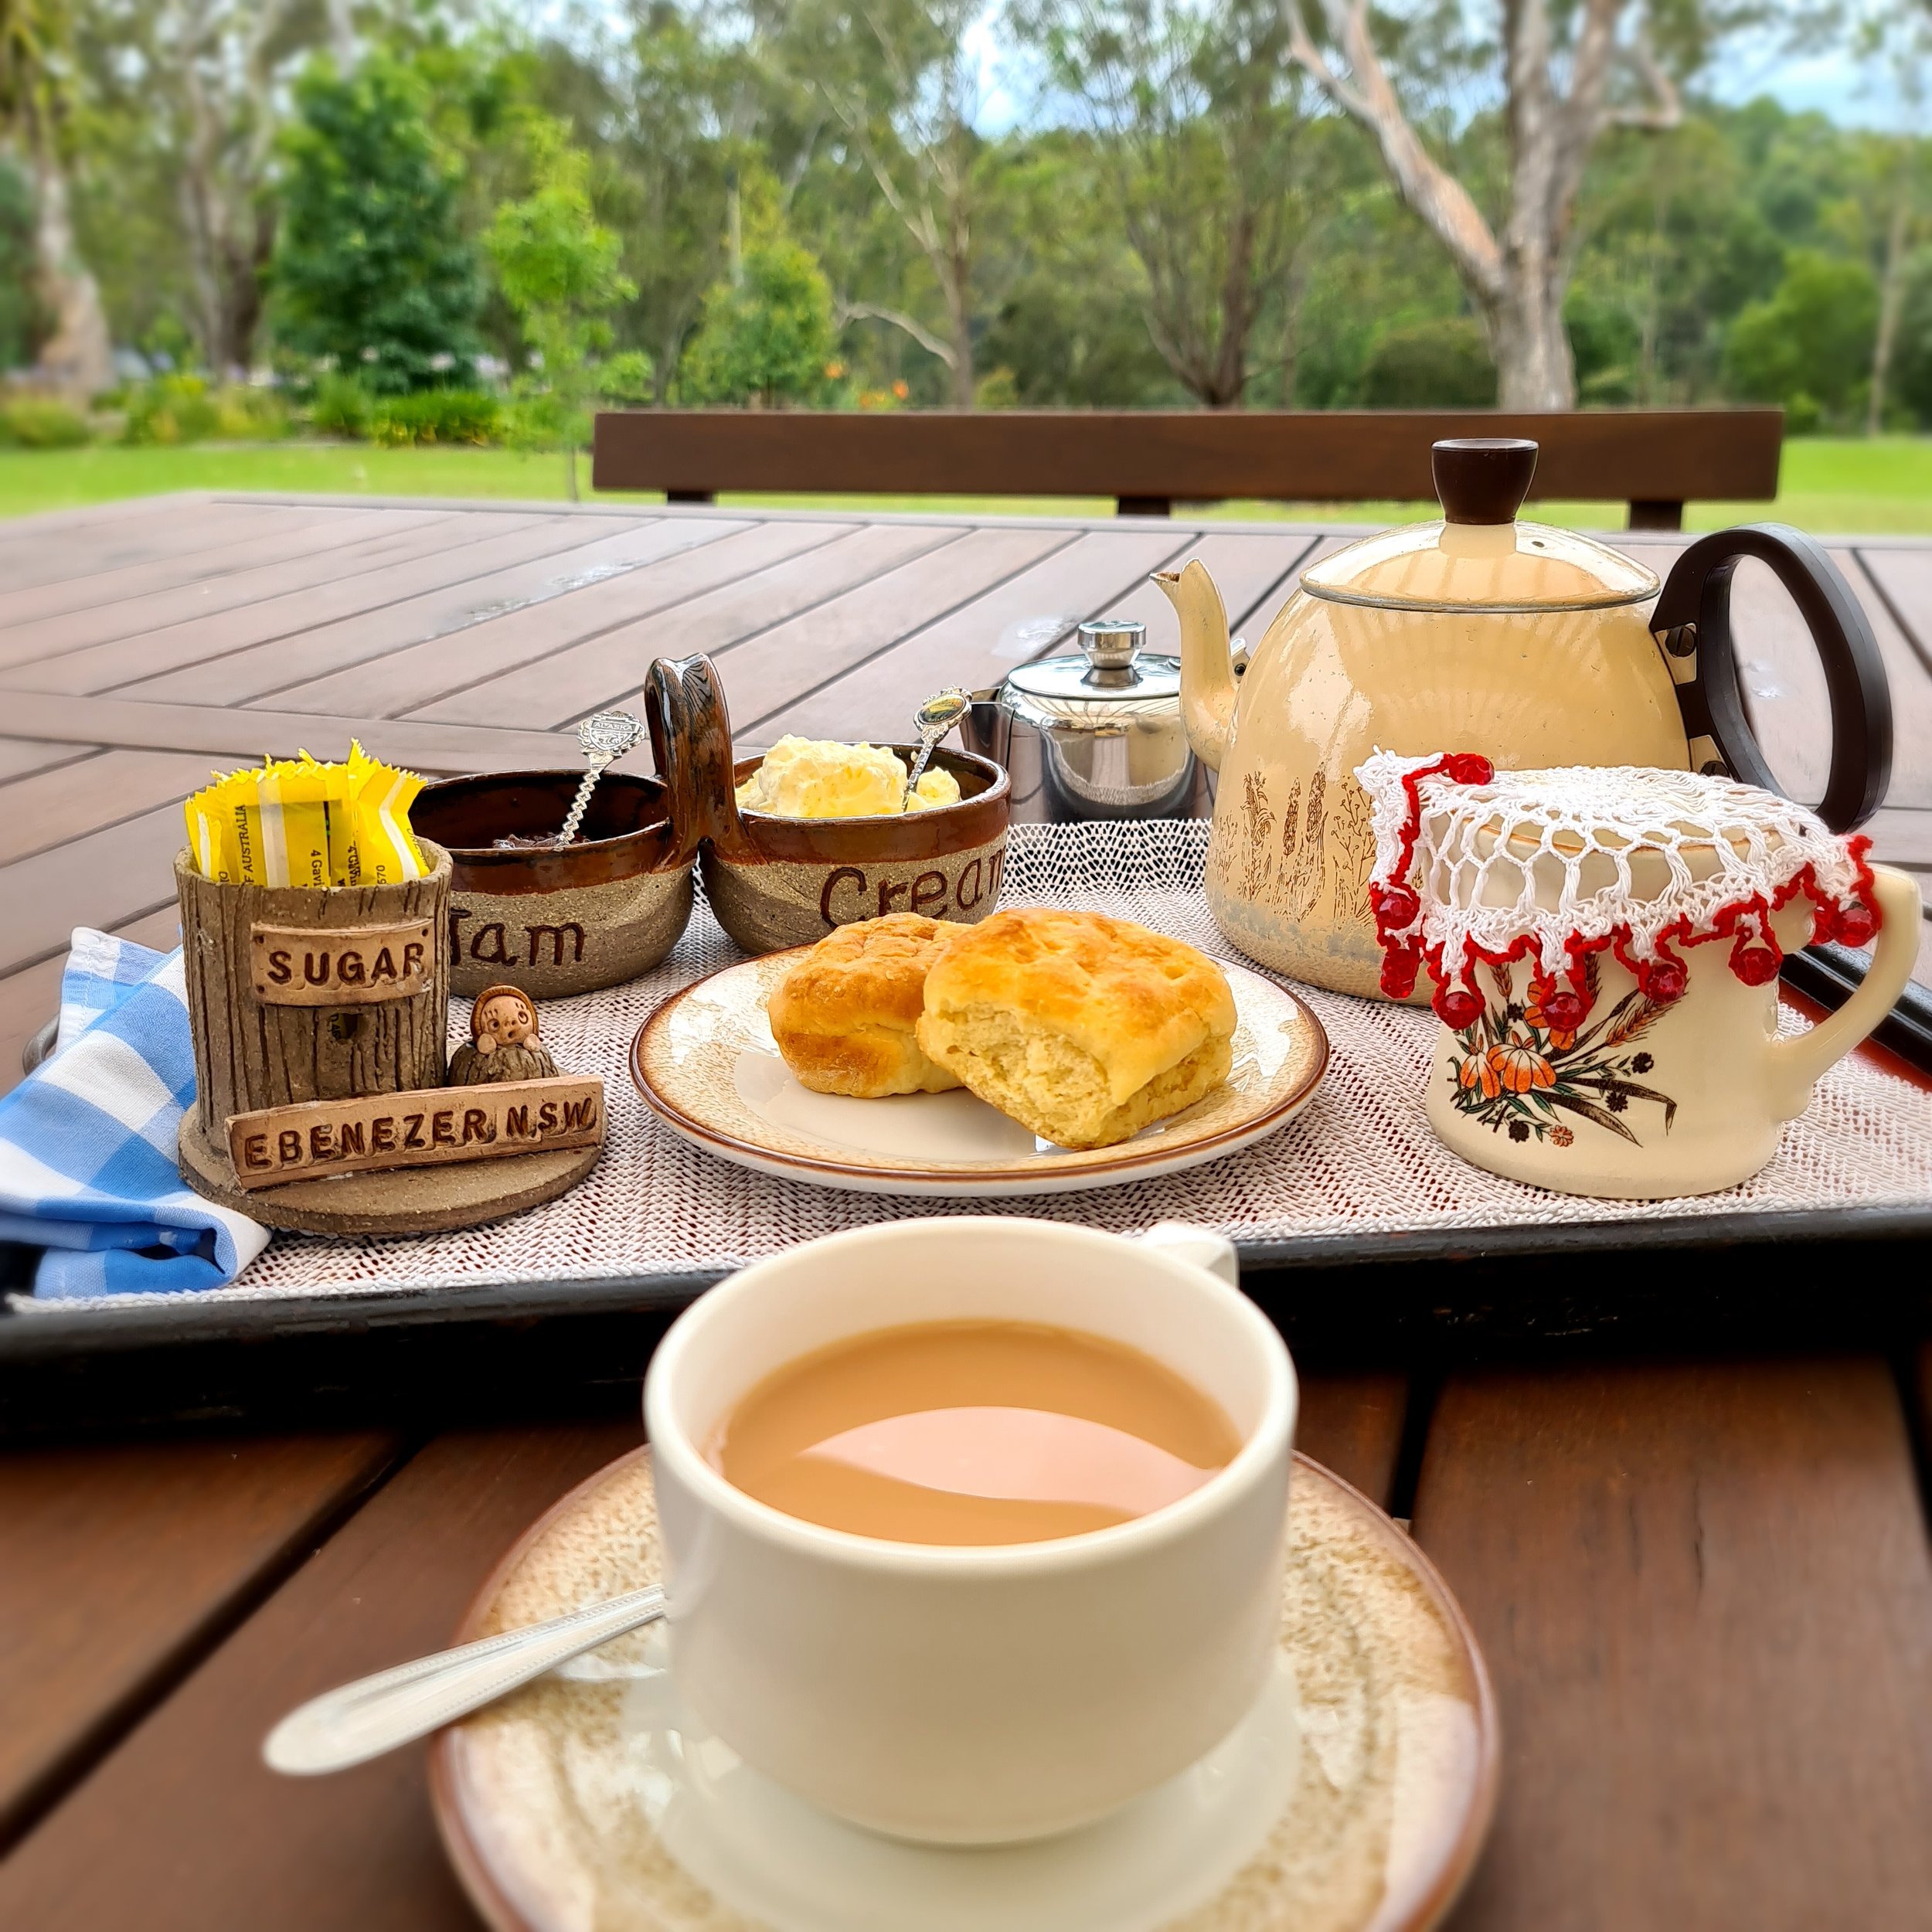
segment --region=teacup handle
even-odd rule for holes
[[[1801,1034],[1775,1039],[1769,1044],[1772,1066],[1771,1110],[1781,1121],[1795,1118],[1808,1104],[1815,1083],[1826,1071],[1869,1036],[1882,1022],[1910,979],[1918,955],[1922,900],[1920,888],[1913,878],[1890,867],[1873,866],[1874,894],[1881,917],[1873,959],[1860,985],[1842,1007]]]
[[[727,857],[743,855],[747,842],[735,797],[733,753],[727,708],[716,671],[708,658],[700,654],[679,659],[656,658],[647,674],[642,703],[658,773],[668,794],[676,853],[673,863],[688,862],[706,838]]]
[[[1178,1221],[1163,1222],[1145,1231],[1138,1237],[1143,1245],[1213,1274],[1231,1287],[1239,1287],[1239,1257],[1233,1242],[1208,1229]]]

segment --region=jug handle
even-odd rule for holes
[[[726,856],[740,856],[747,844],[735,798],[734,762],[727,709],[715,668],[702,654],[680,659],[656,658],[647,672],[642,705],[658,773],[667,791],[675,846],[673,863],[682,864],[696,855],[701,843],[707,840]]]
[[[1910,981],[1918,957],[1922,903],[1919,885],[1912,876],[1881,864],[1872,868],[1880,921],[1873,957],[1858,988],[1844,1005],[1800,1034],[1774,1039],[1769,1043],[1773,1078],[1771,1102],[1777,1119],[1795,1118],[1809,1103],[1814,1084],[1828,1069],[1870,1036],[1885,1019]]]
[[[1893,733],[1889,685],[1876,638],[1857,597],[1826,552],[1809,536],[1788,526],[1767,523],[1739,526],[1703,537],[1685,550],[1668,576],[1649,622],[1660,645],[1669,656],[1696,655],[1696,675],[1675,689],[1688,739],[1709,736],[1734,777],[1776,792],[1784,790],[1765,760],[1750,726],[1740,685],[1730,615],[1731,582],[1738,562],[1750,556],[1769,565],[1794,600],[1818,651],[1828,691],[1832,734],[1829,777],[1818,815],[1834,832],[1851,831],[1869,817],[1885,794],[1890,774]]]

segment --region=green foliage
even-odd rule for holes
[[[376,399],[369,416],[367,433],[372,442],[390,447],[461,444],[485,446],[500,440],[503,429],[504,410],[499,398],[488,392],[470,389],[430,389],[398,396]]]
[[[214,439],[229,441],[273,439],[287,434],[291,426],[287,406],[274,391],[237,384],[212,386],[199,375],[171,374],[131,387],[122,400],[126,417],[122,440],[130,444],[168,445]]]
[[[835,347],[830,290],[825,274],[809,250],[789,237],[776,236],[746,252],[740,282],[721,281],[706,295],[701,324],[679,369],[679,385],[684,399],[696,403],[769,405],[816,401],[825,395]]]
[[[316,382],[306,414],[311,427],[320,434],[359,440],[368,436],[374,410],[374,399],[355,377],[332,371],[324,373]]]
[[[549,400],[543,417],[553,420],[560,440],[573,448],[587,440],[590,427],[585,406],[598,389],[592,356],[611,342],[610,312],[636,294],[635,285],[620,272],[618,238],[596,219],[589,192],[589,157],[570,143],[566,124],[549,117],[532,116],[526,130],[536,185],[529,196],[498,206],[485,241],[504,297],[520,321],[523,335],[542,371],[541,388]]]
[[[637,407],[651,403],[655,396],[655,369],[651,358],[642,350],[625,350],[606,358],[597,370],[597,392],[600,400],[621,406]]]
[[[1417,323],[1384,333],[1371,355],[1362,374],[1360,399],[1367,407],[1410,408],[1493,407],[1497,396],[1497,373],[1481,325],[1471,318],[1454,317]]]
[[[1784,403],[1793,417],[1792,427],[1815,427],[1818,419],[1847,419],[1869,376],[1878,313],[1878,291],[1872,270],[1862,262],[1835,259],[1817,250],[1795,250],[1774,296],[1747,308],[1729,332],[1725,365],[1736,393],[1748,399]]]
[[[1904,270],[1904,287],[1891,375],[1891,392],[1896,407],[1907,420],[1922,427],[1932,426],[1932,247],[1921,248],[1908,260]]]
[[[66,449],[85,445],[92,439],[86,420],[66,405],[50,399],[22,396],[0,406],[0,445],[34,450]]]
[[[275,333],[287,349],[355,376],[374,394],[471,383],[481,289],[474,250],[457,230],[457,178],[427,121],[424,90],[414,74],[391,59],[374,54],[346,79],[319,63],[306,72],[295,89],[298,120],[284,137],[283,218],[270,274]]]

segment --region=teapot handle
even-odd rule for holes
[[[1675,688],[1688,739],[1708,736],[1736,779],[1781,792],[1752,732],[1740,685],[1730,614],[1731,581],[1738,563],[1748,556],[1768,564],[1794,599],[1819,652],[1829,694],[1832,736],[1829,777],[1818,815],[1834,832],[1851,831],[1869,817],[1886,792],[1893,753],[1893,716],[1887,679],[1875,635],[1856,597],[1827,553],[1810,537],[1791,526],[1769,523],[1739,526],[1703,537],[1685,550],[1669,573],[1650,620],[1651,628],[1668,655],[1696,657],[1695,676]]]
[[[657,658],[648,668],[643,694],[643,706],[658,773],[668,794],[675,852],[673,863],[683,863],[695,856],[706,839],[728,858],[742,855],[747,842],[736,802],[733,748],[726,705],[714,665],[702,654],[678,659]]]

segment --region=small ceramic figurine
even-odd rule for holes
[[[556,1077],[560,1069],[539,1038],[536,1005],[520,988],[505,984],[487,987],[475,998],[471,1017],[472,1042],[460,1047],[451,1060],[447,1078],[450,1085],[477,1085]]]

